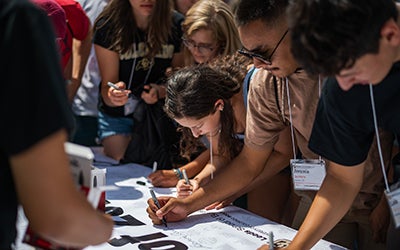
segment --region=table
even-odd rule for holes
[[[283,244],[295,236],[296,230],[276,223],[235,206],[230,206],[220,210],[201,210],[190,215],[183,222],[169,222],[167,228],[163,225],[153,225],[146,212],[147,202],[150,197],[149,187],[153,189],[157,195],[176,195],[175,188],[155,188],[147,181],[146,177],[152,170],[147,167],[136,164],[130,164],[115,166],[105,164],[108,162],[112,164],[115,162],[101,154],[101,150],[95,150],[95,167],[107,168],[106,179],[107,185],[118,185],[119,190],[106,193],[106,198],[110,203],[106,205],[107,209],[113,208],[119,211],[119,215],[113,217],[117,224],[114,229],[112,238],[109,243],[88,247],[84,250],[129,249],[240,249],[256,249],[262,245],[268,243],[268,235],[272,231],[275,237],[275,243]],[[311,249],[346,249],[340,246],[321,240]],[[137,181],[145,182],[145,185],[138,185]]]
[[[130,164],[120,165],[113,160],[103,155],[101,148],[91,148],[95,155],[94,165],[98,168],[106,169],[106,184],[118,186],[118,190],[106,192],[106,200],[110,202],[106,206],[106,210],[113,209],[115,225],[112,236],[108,243],[95,246],[89,246],[83,250],[167,249],[175,249],[179,250],[190,249],[216,249],[225,250],[238,249],[242,250],[251,249],[256,249],[263,244],[268,244],[270,231],[274,234],[275,244],[285,244],[296,235],[296,230],[276,223],[235,206],[230,206],[220,210],[201,210],[189,215],[187,219],[180,222],[168,222],[168,226],[160,225],[153,225],[146,212],[147,201],[151,196],[148,188],[153,188],[157,196],[163,195],[176,196],[175,188],[157,188],[152,186],[146,178],[153,169],[137,164]],[[319,250],[341,250],[345,248],[321,239],[312,249]],[[26,219],[21,211],[19,218],[18,232],[24,232],[27,224]],[[18,239],[16,249],[21,250],[29,250],[33,248],[23,243]],[[145,185],[139,185],[137,181],[145,182]]]

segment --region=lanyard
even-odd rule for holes
[[[379,134],[378,130],[378,126],[376,114],[374,97],[373,92],[373,88],[372,84],[369,84],[370,94],[371,103],[373,116],[374,125],[377,143],[378,150],[380,161],[381,166],[384,180],[385,181],[385,185],[387,192],[390,192],[390,190],[387,177],[386,174],[383,158],[381,146]]]
[[[294,132],[293,122],[292,117],[291,102],[290,97],[289,82],[287,77],[285,77],[286,88],[288,101],[289,120],[290,121],[291,133],[292,148],[293,150],[294,159],[297,159],[295,147]],[[321,92],[321,78],[319,75],[318,80],[318,85],[319,91],[318,95],[320,98]],[[319,160],[321,160],[321,156],[319,156]]]
[[[129,79],[128,88],[126,89],[130,89],[131,86],[134,73],[138,55],[136,49],[136,42],[134,42],[134,47],[133,45],[134,53],[134,57],[135,55],[134,61],[133,61],[131,70]],[[144,80],[143,85],[146,85],[147,82],[152,69],[154,63],[153,60],[151,60],[149,69],[148,70]]]

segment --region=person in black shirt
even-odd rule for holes
[[[22,205],[31,229],[46,239],[58,244],[74,247],[80,247],[102,243],[108,240],[112,233],[113,223],[111,219],[93,208],[76,188],[70,170],[68,158],[64,150],[64,143],[67,139],[67,133],[72,128],[71,115],[66,96],[66,91],[56,50],[55,35],[46,14],[27,0],[0,0],[0,70],[2,90],[0,94],[0,109],[2,120],[0,127],[2,138],[0,142],[0,195],[2,202],[0,209],[0,249],[11,249],[15,241],[17,232],[16,225],[18,206]]]
[[[317,73],[330,77],[326,80],[318,107],[309,146],[315,152],[332,161],[338,163],[333,172],[328,172],[321,196],[329,197],[329,202],[333,204],[337,202],[345,206],[349,205],[350,201],[359,188],[358,184],[362,179],[366,155],[372,143],[376,128],[380,128],[400,135],[400,87],[399,83],[400,77],[400,23],[398,17],[400,6],[391,0],[332,1],[300,0],[292,2],[288,8],[289,26],[292,33],[291,37],[293,54],[299,63],[309,72]],[[342,216],[344,210],[339,210],[336,206],[332,206],[323,213],[311,210],[309,214],[317,214],[312,219],[321,219],[334,216]],[[399,242],[398,238],[387,242],[388,249],[399,249],[391,245],[395,242]],[[339,195],[341,193],[352,194],[346,199]],[[315,234],[315,230],[308,230],[309,235]],[[377,119],[377,125],[374,124],[374,112]],[[314,203],[320,203],[322,199],[318,198]],[[352,185],[341,185],[345,181]]]

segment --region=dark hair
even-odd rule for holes
[[[380,31],[385,22],[392,18],[397,19],[397,10],[393,0],[322,0],[291,0],[288,9],[288,21],[291,32],[291,36],[292,52],[295,58],[304,69],[310,73],[314,74],[333,75],[338,74],[342,69],[352,67],[356,60],[367,53],[377,53],[379,48]]]
[[[263,20],[265,24],[272,27],[275,23],[280,21],[285,16],[286,12],[286,8],[288,4],[288,0],[242,0],[237,4],[236,13],[236,21],[238,26],[242,26],[254,21],[259,20]]]
[[[253,64],[253,60],[250,58],[236,52],[229,55],[223,56],[219,56],[213,59],[207,63],[211,68],[217,71],[221,71],[226,73],[231,77],[233,81],[237,81],[237,85],[238,83],[241,87],[248,70],[249,65]]]
[[[234,130],[235,126],[235,119],[230,99],[236,94],[240,92],[241,87],[241,83],[234,79],[227,73],[223,71],[217,71],[203,63],[202,65],[186,67],[175,72],[169,79],[167,85],[167,91],[164,108],[167,115],[173,119],[179,119],[185,117],[200,119],[216,112],[217,110],[214,105],[217,100],[222,99],[224,103],[224,108],[220,116],[221,130],[218,148],[219,154],[231,159],[238,154],[241,148],[241,143],[237,138]],[[184,157],[196,150],[200,143],[199,139],[193,137],[189,128],[182,128],[183,135],[181,141],[181,152]]]
[[[129,0],[112,0],[99,15],[95,21],[94,30],[98,29],[107,24],[112,27],[106,35],[111,38],[112,44],[110,49],[114,50],[121,54],[123,54],[132,50],[132,44],[135,38],[135,34],[138,29],[132,10],[132,7]],[[169,35],[171,35],[172,19],[172,6],[170,0],[157,0],[155,4],[153,12],[150,18],[150,21],[147,33],[146,43],[149,48],[149,52],[148,56],[152,57],[160,51],[162,44],[167,42]]]

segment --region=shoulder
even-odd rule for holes
[[[268,82],[272,80],[273,76],[269,72],[265,70],[260,69],[255,71],[254,71],[250,80],[251,82],[250,86],[257,85],[262,85],[266,82]]]

